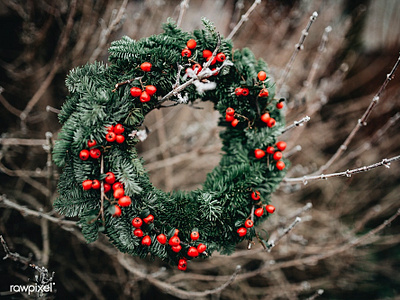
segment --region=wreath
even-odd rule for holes
[[[206,258],[216,250],[224,254],[231,254],[239,242],[256,238],[263,244],[265,239],[254,228],[276,210],[270,203],[270,197],[285,175],[285,160],[281,155],[287,144],[276,139],[284,131],[283,100],[274,99],[275,87],[264,60],[257,60],[249,49],[232,50],[232,42],[221,37],[209,21],[203,19],[204,29],[184,32],[171,22],[163,25],[164,33],[136,41],[126,37],[111,43],[109,65],[97,62],[71,70],[66,80],[66,85],[70,93],[62,107],[59,117],[62,127],[54,148],[53,157],[56,164],[63,169],[58,185],[59,195],[54,204],[56,211],[69,217],[80,217],[79,224],[87,241],[94,242],[100,232],[105,233],[120,251],[144,258],[149,255],[160,258],[185,270],[187,261],[196,257]],[[150,181],[142,159],[138,156],[135,146],[140,140],[146,114],[154,109],[181,104],[192,104],[199,101],[213,101],[215,109],[221,113],[219,124],[224,129],[220,134],[223,144],[220,163],[207,177],[201,189],[188,192],[178,191],[168,193],[154,187]]]

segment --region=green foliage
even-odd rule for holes
[[[193,32],[184,32],[171,22],[164,25],[164,33],[135,41],[126,36],[112,44],[109,50],[111,64],[107,66],[98,62],[73,69],[65,81],[70,93],[63,106],[59,118],[63,126],[54,148],[54,162],[64,169],[58,186],[59,196],[54,204],[56,210],[68,216],[77,216],[81,218],[79,223],[88,242],[96,240],[99,232],[104,232],[120,251],[143,257],[150,254],[175,264],[180,258],[185,257],[189,246],[203,243],[207,245],[207,254],[199,254],[204,258],[217,250],[227,254],[232,253],[237,243],[255,237],[255,229],[249,229],[246,237],[240,237],[236,232],[250,216],[253,206],[259,207],[269,203],[271,194],[277,187],[286,173],[277,169],[271,155],[259,160],[254,157],[254,150],[273,146],[284,127],[284,116],[275,106],[277,101],[274,97],[275,88],[271,77],[260,83],[256,74],[262,70],[268,73],[268,67],[264,61],[256,59],[250,49],[232,50],[232,41],[221,38],[210,21],[203,20],[205,29],[200,29]],[[139,129],[147,113],[160,106],[160,99],[172,90],[177,78],[179,64],[188,68],[195,62],[205,65],[206,61],[201,52],[206,49],[213,51],[219,43],[219,49],[233,65],[224,67],[217,76],[212,76],[206,79],[216,83],[216,88],[200,94],[194,85],[188,86],[182,93],[191,102],[198,100],[213,102],[221,115],[220,125],[226,129],[221,132],[224,153],[219,165],[209,174],[201,189],[189,192],[166,193],[155,188],[149,180],[142,161],[134,147],[139,140],[131,133]],[[123,183],[125,194],[131,197],[132,204],[123,208],[121,217],[112,217],[113,206],[118,204],[111,191],[104,195],[104,224],[99,213],[101,190],[82,190],[83,180],[104,180],[106,172],[113,172],[118,180]],[[132,219],[136,217],[145,218],[151,213],[154,217],[154,223],[143,224],[141,230],[153,240],[150,246],[141,246],[141,239],[133,235]],[[162,245],[155,239],[160,232],[172,237],[174,229],[178,229],[183,249],[178,253],[174,252],[169,245]],[[143,88],[147,85],[156,85],[157,91],[149,102],[143,103],[129,94],[132,86]],[[105,139],[107,127],[119,123],[125,127],[123,143],[109,142]],[[79,159],[81,149],[89,149],[87,142],[90,138],[98,141],[94,148],[101,151],[101,158]],[[189,59],[180,54],[188,39],[196,39],[197,45]],[[225,120],[225,110],[229,107],[234,108],[239,124],[235,127]],[[260,115],[267,112],[278,122],[275,127],[269,128],[260,119]],[[239,87],[249,89],[249,96],[236,96],[234,90]],[[200,240],[192,242],[189,235],[195,228],[200,233]],[[144,62],[151,62],[151,72],[143,72],[139,66]],[[261,192],[261,201],[251,200],[251,193],[256,190]],[[263,87],[269,89],[269,96],[261,98],[257,95]],[[178,75],[181,83],[188,79],[183,71]],[[255,217],[256,224],[268,218],[266,213],[262,218]],[[220,61],[212,68],[223,65]],[[174,95],[171,100],[178,100]]]

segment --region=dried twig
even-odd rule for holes
[[[189,6],[189,4],[190,0],[182,0],[180,4],[180,9],[179,16],[177,22],[177,27],[180,27],[182,22],[183,16],[186,10]]]
[[[296,218],[288,227],[283,230],[275,240],[271,240],[266,246],[269,252],[273,249],[272,248],[276,246],[278,242],[294,228],[301,220],[301,218],[300,217],[296,217]]]
[[[248,9],[246,13],[242,15],[239,21],[227,37],[227,39],[232,39],[233,37],[243,24],[244,22],[248,21],[249,17],[249,16],[257,6],[257,5],[261,3],[261,0],[255,0],[254,2],[249,9]]]
[[[310,118],[311,117],[307,116],[298,121],[294,121],[293,124],[292,124],[285,128],[282,132],[282,134],[290,130],[291,129],[292,129],[299,126],[303,126],[303,123],[310,121]]]

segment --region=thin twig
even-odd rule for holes
[[[295,59],[299,52],[303,49],[303,45],[305,40],[308,35],[311,26],[314,22],[318,16],[318,13],[315,11],[310,17],[310,19],[307,25],[303,31],[298,43],[295,46],[295,50],[294,50],[290,59],[286,65],[282,75],[279,79],[277,83],[276,95],[279,95],[280,89],[281,89],[283,84],[285,83],[293,65]]]
[[[249,16],[257,6],[257,5],[261,3],[261,0],[255,0],[254,2],[249,9],[248,9],[246,13],[242,15],[239,21],[227,37],[227,39],[232,39],[233,37],[243,24],[244,22],[248,21],[249,17]]]
[[[278,242],[294,228],[301,220],[301,218],[300,217],[296,217],[296,219],[285,229],[283,231],[278,237],[277,239],[273,240],[272,240],[266,245],[269,252],[273,249],[272,248],[276,246]]]
[[[60,110],[53,107],[49,105],[47,105],[46,108],[46,112],[52,112],[58,114],[60,113]]]
[[[4,258],[3,256],[3,260],[8,259],[19,262],[25,265],[29,265],[32,259],[30,258],[24,257],[19,254],[20,253],[12,252],[10,251],[7,244],[2,235],[0,235],[0,240],[4,250],[5,254],[6,254]]]
[[[386,158],[379,162],[372,164],[368,166],[365,166],[358,168],[335,173],[327,174],[305,176],[301,177],[293,178],[284,178],[283,181],[285,183],[292,184],[301,183],[306,184],[309,182],[307,181],[315,180],[326,179],[334,177],[338,177],[342,176],[346,177],[350,177],[354,174],[355,174],[368,171],[375,168],[382,166],[389,168],[391,162],[400,160],[400,155],[387,159]]]
[[[306,299],[309,300],[314,300],[320,296],[324,293],[324,290],[322,289],[318,289],[313,295]]]
[[[355,126],[341,146],[337,149],[336,153],[332,156],[326,164],[322,165],[319,169],[315,174],[320,174],[325,171],[341,156],[343,152],[347,150],[348,146],[353,139],[356,135],[358,131],[362,126],[366,126],[368,118],[372,111],[374,107],[378,104],[380,97],[390,80],[393,80],[395,72],[400,62],[400,54],[391,71],[387,75],[385,80],[380,88],[376,94],[373,98],[368,107],[362,116],[357,122],[356,126]]]
[[[308,116],[305,117],[298,121],[294,121],[293,124],[292,124],[285,128],[282,132],[282,134],[294,128],[299,126],[303,126],[303,123],[310,121],[310,117]]]
[[[46,144],[47,140],[45,139],[29,139],[11,138],[0,138],[0,144],[5,145],[9,145],[32,146],[43,146]]]
[[[190,0],[182,0],[180,4],[180,9],[179,16],[177,22],[177,27],[180,27],[182,22],[183,17],[186,10],[189,6],[189,4]]]

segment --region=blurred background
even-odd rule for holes
[[[0,0],[0,230],[10,249],[55,272],[56,293],[46,297],[60,299],[314,299],[398,299],[400,292],[400,221],[396,220],[375,235],[365,235],[396,213],[400,206],[400,166],[399,162],[350,177],[292,184],[282,183],[272,200],[278,211],[259,228],[276,240],[298,215],[303,220],[268,253],[256,242],[249,251],[246,243],[238,246],[234,255],[224,256],[215,253],[208,261],[193,260],[185,273],[158,260],[140,260],[119,254],[102,235],[94,244],[86,244],[77,228],[30,215],[31,210],[59,218],[52,208],[56,193],[58,170],[52,165],[50,150],[60,128],[56,115],[68,93],[63,82],[70,69],[95,60],[107,61],[107,49],[112,41],[125,35],[138,39],[162,32],[161,24],[169,18],[177,20],[182,6],[185,11],[181,25],[184,30],[200,29],[202,16],[210,19],[222,35],[227,36],[253,2],[245,0],[204,0],[178,1],[149,0],[145,1]],[[398,58],[400,46],[400,2],[395,0],[366,1],[312,0],[264,1],[259,4],[233,38],[235,48],[249,47],[256,55],[266,61],[275,80],[279,79],[313,11],[319,14],[280,91],[287,100],[287,125],[308,115],[312,118],[308,123],[287,132],[281,138],[288,143],[291,162],[287,177],[300,177],[315,172],[329,160],[356,125]],[[147,139],[138,146],[154,185],[164,190],[190,190],[200,187],[206,176],[218,163],[221,155],[217,123],[219,116],[207,102],[199,109],[182,106],[154,111],[147,116],[145,122],[150,131]],[[368,120],[342,154],[324,173],[341,171],[375,163],[400,154],[399,113],[400,80],[396,77],[388,85]],[[26,284],[35,274],[27,265],[3,259],[0,263],[0,296],[19,300],[27,294],[6,295],[11,284]],[[229,286],[222,286],[233,274],[237,265],[241,265],[241,272]],[[321,42],[324,32],[329,32],[323,48]]]

